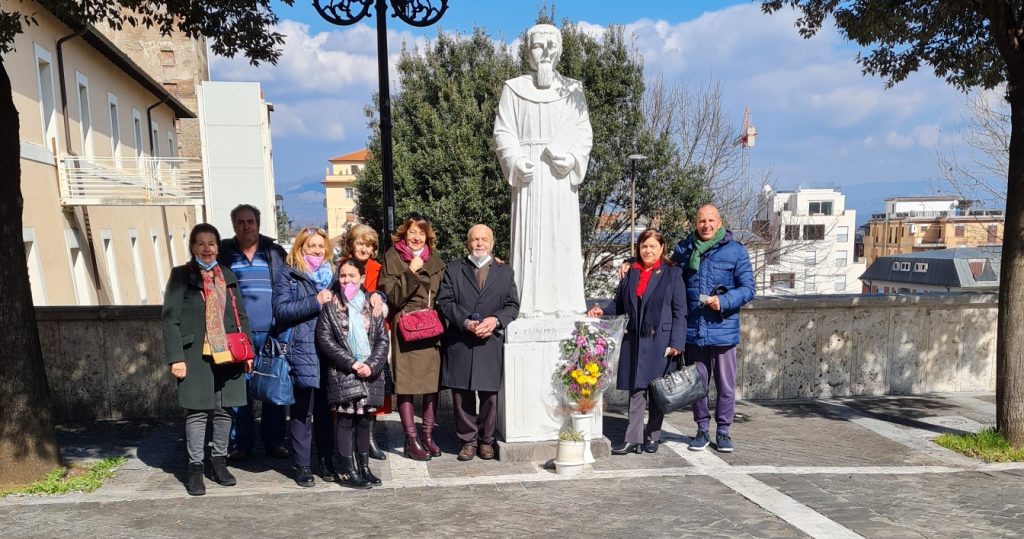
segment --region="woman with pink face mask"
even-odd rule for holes
[[[375,315],[370,302],[370,295],[362,287],[365,274],[365,265],[356,259],[345,259],[339,265],[337,281],[330,287],[331,298],[321,310],[316,327],[316,346],[324,364],[328,403],[335,414],[335,439],[340,468],[336,481],[345,487],[362,489],[381,484],[381,480],[373,474],[369,467],[369,428],[372,415],[384,402],[384,379],[382,374],[388,359],[389,339],[383,316]]]
[[[331,300],[329,286],[335,277],[334,265],[326,258],[328,239],[326,232],[314,227],[307,227],[299,232],[289,253],[274,282],[273,309],[280,342],[286,345],[286,358],[289,363],[296,401],[291,407],[289,424],[294,462],[295,481],[299,486],[310,487],[314,485],[314,476],[311,470],[311,441],[315,440],[321,477],[332,482],[335,471],[331,457],[334,451],[332,417],[327,403],[315,341],[316,322],[323,306]]]

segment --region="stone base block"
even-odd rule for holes
[[[517,463],[546,462],[551,461],[555,458],[558,444],[557,440],[551,441],[525,442],[500,443],[496,458],[503,462]],[[610,457],[611,443],[605,436],[591,441],[591,451],[595,458]]]

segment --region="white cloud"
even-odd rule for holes
[[[272,116],[272,132],[275,137],[295,137],[321,140],[340,141],[346,138],[350,129],[360,127],[366,123],[363,117],[363,108],[366,102],[352,99],[315,98],[290,102],[275,102],[275,111]],[[369,101],[369,94],[365,98]]]

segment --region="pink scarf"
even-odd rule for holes
[[[403,261],[407,263],[411,262],[414,257],[413,251],[409,248],[404,239],[395,243],[394,247]],[[428,245],[424,245],[423,249],[419,257],[425,262],[430,259],[431,253]]]

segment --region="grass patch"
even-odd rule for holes
[[[99,488],[105,479],[113,477],[115,469],[127,462],[125,457],[110,457],[102,460],[84,469],[72,467],[62,467],[51,472],[43,479],[29,485],[7,489],[0,488],[0,497],[20,494],[25,495],[39,494],[50,495],[65,494],[71,492],[92,492]]]
[[[988,428],[976,433],[959,435],[948,433],[936,437],[935,442],[941,446],[973,458],[981,459],[986,462],[1017,462],[1024,461],[1024,449],[1013,449],[1006,440],[1004,436],[994,428]]]

